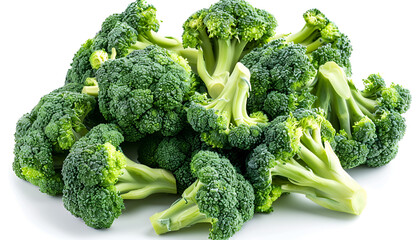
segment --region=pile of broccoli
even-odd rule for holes
[[[349,37],[318,9],[311,9],[302,14],[305,22],[301,30],[291,34],[276,33],[277,22],[274,15],[265,10],[256,8],[244,0],[221,0],[192,14],[183,25],[182,40],[158,35],[160,21],[156,17],[157,9],[143,0],[136,0],[121,13],[113,14],[104,20],[98,32],[84,43],[74,56],[63,86],[43,96],[30,112],[23,115],[16,125],[13,170],[18,177],[38,187],[42,193],[62,196],[64,208],[93,228],[109,228],[125,209],[124,202],[129,199],[139,201],[147,197],[161,197],[169,193],[181,197],[166,209],[149,217],[154,230],[158,235],[203,223],[210,224],[209,239],[229,239],[258,213],[271,213],[273,203],[288,194],[301,194],[323,208],[359,216],[366,206],[367,192],[344,170],[364,165],[370,168],[384,166],[397,156],[399,143],[406,130],[404,114],[410,108],[411,98],[410,91],[399,84],[387,84],[380,74],[372,74],[362,81],[365,89],[358,89],[352,79],[351,54],[353,50]],[[137,156],[131,159],[124,153],[129,146],[136,146]]]

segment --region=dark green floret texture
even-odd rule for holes
[[[244,0],[219,0],[182,17],[179,10],[164,15],[153,5],[143,0],[134,0],[125,8],[99,20],[97,28],[76,52],[65,77],[57,80],[66,84],[55,90],[47,89],[41,99],[32,103],[32,110],[21,117],[16,124],[13,167],[15,175],[43,193],[61,197],[65,209],[77,219],[93,229],[108,229],[121,217],[126,217],[122,228],[144,229],[149,233],[185,239],[198,224],[210,228],[205,233],[211,240],[228,240],[241,230],[248,231],[254,214],[259,222],[267,214],[278,214],[279,219],[283,217],[277,208],[288,209],[286,197],[304,196],[286,211],[291,214],[292,210],[305,211],[311,208],[327,217],[339,216],[326,213],[331,210],[344,214],[359,215],[377,200],[378,196],[369,197],[362,185],[367,181],[378,181],[373,185],[384,184],[374,177],[377,169],[401,157],[398,152],[407,128],[405,114],[410,108],[413,93],[402,85],[414,79],[383,79],[387,75],[374,72],[363,79],[353,77],[352,59],[353,47],[350,36],[342,32],[347,26],[339,26],[318,8],[312,8],[278,25],[270,5],[259,8]],[[170,24],[181,19],[179,38],[162,34],[164,24]],[[357,62],[369,68],[376,56],[359,53],[364,62]],[[284,32],[285,26],[299,20],[302,27],[291,33]],[[285,227],[273,221],[266,228],[278,227],[280,233]],[[365,38],[373,46],[381,39]],[[401,59],[387,59],[392,62],[400,64]],[[356,175],[352,168],[364,168]],[[387,48],[380,57],[387,58]],[[331,14],[340,17],[344,14],[335,12]],[[289,11],[286,3],[281,11]],[[149,218],[151,225],[142,224]],[[146,216],[151,208],[156,212]],[[358,182],[361,173],[364,181]],[[263,233],[259,238],[268,239]]]
[[[107,121],[117,124],[122,130],[127,141],[136,141],[149,134],[160,133],[164,136],[172,136],[178,133],[183,127],[185,123],[184,101],[188,100],[188,95],[192,87],[194,79],[190,69],[184,59],[165,49],[155,46],[150,46],[146,48],[147,49],[135,51],[125,57],[105,62],[98,70],[96,74],[99,85],[99,94],[98,98],[100,110]]]

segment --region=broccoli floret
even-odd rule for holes
[[[303,112],[298,112],[293,115],[280,116],[273,120],[267,128],[264,142],[252,151],[247,161],[247,175],[255,190],[256,200],[255,207],[258,212],[268,212],[272,210],[271,203],[283,192],[298,193],[303,194],[308,198],[321,206],[333,210],[359,215],[365,207],[366,201],[366,193],[360,185],[345,172],[326,138],[322,136],[322,125],[326,126],[326,118],[311,110],[298,110]],[[280,177],[281,181],[273,180]]]
[[[150,220],[157,234],[163,234],[172,231],[176,231],[193,225],[199,223],[208,223],[212,224],[209,237],[211,239],[228,239],[236,232],[241,229],[243,223],[247,221],[253,217],[254,209],[254,196],[252,186],[240,175],[235,170],[228,159],[221,157],[216,153],[209,151],[199,151],[193,158],[191,164],[191,170],[197,180],[184,191],[181,198],[164,211],[153,215]]]
[[[94,228],[109,228],[115,219],[119,217],[124,207],[123,199],[142,199],[156,193],[176,193],[176,183],[172,174],[166,170],[160,169],[154,169],[135,162],[126,157],[121,151],[119,145],[124,139],[117,126],[112,125],[99,125],[91,130],[90,134],[80,139],[71,149],[69,154],[64,162],[62,171],[64,184],[63,197],[63,201],[65,208],[71,212],[74,216],[82,218],[87,225]]]
[[[200,141],[200,134],[195,132],[191,127],[187,127],[175,136],[171,137],[165,137],[158,142],[156,148],[152,149],[146,149],[142,146],[141,151],[146,151],[150,152],[153,151],[154,166],[165,169],[173,173],[177,182],[177,189],[180,194],[197,179],[192,174],[190,170],[190,165],[192,157],[200,150],[209,150],[208,146]],[[139,153],[138,161],[143,162],[142,158],[145,153]]]
[[[285,43],[283,39],[279,39],[270,42],[262,47],[254,49],[240,61],[250,69],[252,90],[250,93],[249,102],[247,106],[250,111],[265,110],[270,117],[274,118],[280,114],[289,112],[299,108],[308,107],[312,105],[314,98],[308,91],[316,76],[316,69],[312,64],[309,57],[306,54],[306,48],[298,44]]]
[[[41,192],[51,195],[56,195],[61,194],[63,186],[61,175],[61,169],[63,161],[69,150],[76,141],[88,132],[87,128],[84,124],[84,120],[88,114],[95,107],[96,103],[94,98],[86,94],[78,93],[82,87],[77,84],[69,84],[42,97],[38,104],[28,113],[23,116],[17,123],[15,135],[15,146],[14,150],[15,158],[13,164],[13,168],[17,176],[39,187]]]
[[[100,30],[93,38],[86,41],[74,56],[71,67],[68,71],[66,79],[66,83],[75,82],[83,84],[86,78],[95,76],[95,72],[99,68],[101,64],[109,59],[124,57],[131,52],[136,50],[143,49],[150,45],[157,45],[169,49],[177,51],[179,54],[183,53],[193,59],[197,57],[197,52],[181,48],[182,44],[179,40],[169,37],[162,37],[157,34],[159,27],[159,22],[156,18],[156,9],[153,5],[147,4],[145,0],[136,0],[129,5],[124,12],[117,14],[113,14],[105,19]]]
[[[189,17],[183,25],[184,30],[182,38],[184,47],[189,47],[199,49],[197,61],[197,72],[206,85],[209,94],[212,98],[216,98],[221,93],[227,82],[230,75],[238,61],[248,52],[254,48],[267,42],[270,37],[274,34],[274,30],[277,25],[276,21],[273,16],[264,10],[255,8],[243,0],[221,0],[206,9],[201,9]]]
[[[98,96],[99,107],[105,119],[120,126],[127,141],[136,141],[149,134],[159,133],[165,136],[172,136],[176,134],[184,127],[185,117],[185,113],[183,104],[187,101],[195,79],[188,65],[183,58],[165,49],[153,45],[141,50],[135,51],[125,57],[107,61],[97,70],[96,77],[100,86],[96,89]]]
[[[383,151],[388,152],[397,148],[398,143],[402,138],[405,132],[405,120],[401,114],[405,112],[409,107],[411,100],[411,96],[408,90],[399,85],[393,84],[389,87],[386,87],[384,80],[377,74],[370,75],[365,81],[365,90],[359,91],[354,85],[352,81],[348,79],[343,69],[334,62],[328,62],[319,67],[319,73],[317,78],[317,82],[314,86],[312,92],[317,98],[313,106],[323,109],[327,114],[327,118],[338,132],[345,131],[341,138],[345,136],[346,140],[342,139],[338,142],[336,151],[344,167],[353,167],[362,164],[373,167],[381,166],[386,164],[395,157],[396,151],[392,151],[393,154],[382,154]],[[356,146],[357,151],[348,152],[350,145]],[[368,155],[366,152],[361,144],[366,146],[369,151]],[[353,140],[360,143],[351,143],[348,140]],[[342,142],[343,146],[339,146]]]
[[[307,52],[309,53],[315,50],[321,46],[328,43],[332,43],[342,36],[342,33],[338,29],[338,27],[325,16],[320,10],[316,9],[308,9],[303,15],[305,22],[304,27],[299,31],[295,33],[291,34],[280,34],[276,35],[273,39],[285,38],[286,42],[292,42],[301,44],[307,47]]]
[[[202,132],[202,140],[211,146],[218,148],[222,148],[237,147],[243,149],[249,149],[259,142],[264,128],[268,120],[266,116],[260,112],[256,112],[250,115],[247,114],[246,103],[250,87],[249,76],[249,70],[238,62],[225,87],[218,97],[214,99],[208,99],[205,94],[192,97],[192,101],[187,111],[187,118],[193,129],[198,132]]]

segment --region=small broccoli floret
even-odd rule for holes
[[[323,109],[327,114],[327,118],[338,132],[346,132],[340,137],[341,141],[337,142],[336,152],[345,167],[354,167],[360,164],[365,164],[372,167],[386,165],[395,155],[397,151],[392,151],[393,154],[382,154],[383,151],[389,151],[389,149],[396,149],[398,144],[405,132],[405,121],[401,114],[405,112],[409,107],[411,100],[411,96],[408,90],[394,84],[387,88],[383,79],[377,74],[371,75],[364,81],[365,85],[365,90],[359,91],[354,85],[352,81],[348,79],[343,69],[334,62],[328,62],[319,67],[319,72],[316,85],[314,85],[312,92],[317,98],[313,106]],[[349,152],[350,145],[356,148],[357,150]],[[369,151],[368,155],[362,145],[365,145]],[[353,140],[359,142],[354,144]],[[341,138],[345,136],[347,140]],[[381,159],[376,157],[381,155]]]
[[[311,64],[310,59],[306,54],[306,47],[296,44],[286,44],[282,38],[271,42],[260,48],[256,48],[244,57],[241,62],[250,69],[251,75],[251,83],[252,89],[250,93],[250,100],[247,107],[251,111],[265,110],[273,119],[281,113],[292,111],[298,108],[307,107],[311,106],[315,98],[308,92],[316,76],[316,68]]]
[[[200,134],[193,131],[190,127],[186,127],[185,129],[175,136],[171,137],[166,137],[161,140],[155,150],[154,157],[156,167],[162,168],[172,172],[177,180],[177,189],[180,194],[197,179],[192,174],[189,167],[193,156],[199,151],[209,149],[208,146],[200,141]],[[138,161],[142,161],[140,157]]]
[[[189,47],[199,49],[197,61],[197,72],[206,85],[209,94],[212,98],[216,98],[221,93],[227,82],[230,75],[238,61],[249,51],[258,46],[267,42],[269,37],[274,36],[274,30],[277,25],[276,21],[272,15],[265,11],[260,9],[256,9],[244,0],[222,0],[212,5],[207,9],[201,9],[189,17],[183,25],[184,31],[182,38],[184,47]]]
[[[321,46],[309,54],[310,59],[315,68],[319,70],[319,67],[327,62],[331,61],[336,62],[339,66],[343,68],[348,76],[352,76],[352,69],[350,60],[351,54],[353,49],[349,39],[346,35],[342,34],[335,42],[326,44]]]
[[[42,97],[38,104],[33,108],[31,112],[26,114],[17,122],[15,136],[15,146],[14,150],[15,158],[13,164],[13,168],[17,176],[39,187],[41,192],[51,195],[56,195],[61,194],[63,186],[60,173],[63,161],[69,150],[76,141],[88,132],[84,122],[85,117],[94,109],[96,102],[94,98],[88,95],[76,92],[69,91],[69,90],[80,91],[81,86],[74,84],[69,84]]]
[[[193,158],[191,165],[191,170],[197,180],[183,192],[181,199],[172,204],[171,207],[162,212],[153,215],[150,220],[157,234],[163,234],[172,231],[176,231],[193,225],[199,223],[208,223],[212,224],[209,237],[211,239],[229,239],[235,232],[239,231],[244,223],[253,217],[254,209],[254,198],[252,186],[240,175],[235,170],[228,159],[221,157],[216,153],[209,151],[199,151]]]
[[[340,159],[341,165],[344,169],[354,168],[360,165],[365,164],[367,156],[369,152],[367,145],[359,141],[353,140],[354,139],[349,139],[345,131],[341,131],[335,138],[335,142],[336,146],[334,147],[334,151],[339,159]]]
[[[343,170],[339,160],[332,149],[329,142],[322,135],[322,126],[326,121],[324,117],[310,110],[304,110],[303,115],[301,111],[292,115],[278,116],[267,128],[264,143],[253,150],[250,155],[247,162],[247,175],[256,193],[256,210],[262,212],[272,211],[271,204],[280,194],[286,192],[303,194],[308,198],[321,206],[333,210],[359,215],[365,207],[366,201],[366,193],[362,187]],[[282,181],[274,180],[281,177]]]
[[[276,35],[273,39],[285,38],[286,42],[293,42],[297,44],[301,44],[307,47],[307,53],[309,53],[328,43],[333,43],[337,41],[342,35],[337,26],[326,17],[320,10],[316,9],[311,9],[302,14],[305,21],[304,27],[299,31],[295,33],[286,35],[282,34]]]
[[[246,108],[246,103],[250,87],[249,78],[249,70],[238,62],[225,87],[218,97],[214,99],[209,99],[204,95],[194,96],[192,102],[187,111],[187,118],[193,129],[198,132],[202,132],[202,140],[211,146],[218,148],[222,148],[237,147],[243,149],[248,149],[257,144],[261,137],[264,128],[268,120],[266,116],[260,112],[256,112],[248,116]]]
[[[124,57],[132,51],[143,49],[151,45],[156,45],[176,51],[179,54],[184,54],[195,62],[197,57],[197,52],[188,49],[184,49],[181,42],[175,38],[158,36],[157,32],[159,28],[159,22],[156,16],[156,9],[153,5],[147,4],[145,0],[136,0],[129,5],[124,12],[117,14],[113,14],[105,19],[100,30],[93,38],[88,40],[78,51],[74,57],[66,78],[66,83],[75,82],[83,84],[86,78],[95,76],[95,72],[99,68],[101,64],[109,59]]]
[[[63,197],[64,207],[71,212],[74,216],[82,218],[87,225],[94,228],[109,228],[115,219],[119,217],[124,207],[123,199],[142,199],[156,193],[176,193],[176,183],[172,174],[165,170],[151,168],[128,159],[119,149],[119,145],[124,139],[117,126],[112,125],[99,125],[91,130],[90,134],[80,139],[72,148],[63,165],[62,171],[64,184]]]
[[[136,141],[149,134],[160,133],[165,136],[172,136],[176,134],[183,128],[185,120],[185,115],[183,103],[187,101],[195,80],[189,67],[186,63],[184,59],[165,49],[153,45],[141,50],[135,51],[125,57],[105,62],[97,71],[96,75],[99,85],[99,89],[97,87],[99,107],[105,119],[120,126],[127,141]]]

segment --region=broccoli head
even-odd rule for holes
[[[97,88],[99,107],[105,119],[120,126],[127,141],[136,141],[149,134],[160,133],[165,136],[172,136],[178,133],[184,126],[185,113],[183,103],[187,101],[195,81],[190,68],[183,58],[165,49],[153,45],[141,50],[135,51],[125,57],[105,62],[97,71],[96,75],[99,86]]]
[[[123,136],[116,125],[111,124],[109,125],[99,125],[91,130],[90,134],[80,139],[71,149],[69,154],[64,162],[62,171],[64,184],[63,197],[64,207],[71,212],[74,216],[82,218],[87,225],[94,228],[109,228],[115,219],[119,217],[124,207],[123,199],[143,199],[154,193],[176,193],[176,183],[174,177],[170,172],[162,169],[154,169],[135,162],[126,157],[121,151],[119,146],[124,140]]]
[[[159,21],[156,17],[156,9],[153,5],[147,4],[145,0],[137,0],[129,4],[124,12],[117,14],[113,14],[106,18],[102,24],[101,28],[97,34],[92,38],[86,41],[76,53],[67,74],[66,83],[75,82],[83,84],[86,78],[95,76],[95,72],[99,68],[101,64],[109,59],[124,57],[131,52],[136,50],[143,49],[150,45],[156,45],[170,49],[177,50],[181,53],[186,51],[182,48],[182,44],[178,39],[164,37],[160,36],[156,33],[159,28]],[[197,53],[192,54],[197,56]]]
[[[182,38],[184,47],[189,47],[199,49],[197,60],[197,72],[206,85],[209,94],[212,98],[216,98],[222,91],[227,81],[237,62],[248,52],[254,48],[267,42],[269,38],[273,35],[277,23],[273,16],[266,11],[255,8],[244,0],[221,0],[206,9],[201,9],[189,17],[185,22],[183,26],[184,30]]]
[[[309,93],[310,85],[314,82],[316,75],[316,68],[311,64],[310,59],[306,54],[306,47],[299,44],[287,43],[282,39],[271,41],[271,42],[259,48],[255,49],[248,54],[240,61],[250,69],[252,90],[250,93],[249,102],[247,106],[251,112],[260,110],[264,110],[272,119],[282,113],[287,113],[299,108],[310,107],[314,101],[314,97]]]
[[[96,100],[92,97],[85,94],[79,93],[81,86],[77,84],[69,84],[42,97],[38,104],[28,113],[23,116],[17,123],[15,135],[15,146],[14,150],[15,158],[13,164],[13,168],[17,176],[39,187],[41,192],[51,195],[56,195],[61,194],[63,186],[61,175],[61,168],[65,157],[72,146],[77,140],[88,132],[84,122],[85,117],[93,110],[96,104]]]
[[[242,149],[250,149],[260,141],[263,130],[268,120],[266,116],[261,112],[255,112],[248,116],[246,105],[250,87],[249,79],[250,75],[248,68],[238,62],[225,87],[218,97],[214,99],[207,98],[206,94],[192,97],[192,101],[187,111],[187,118],[193,129],[198,132],[202,132],[202,140],[211,146],[218,148],[223,148],[236,147]]]
[[[393,83],[390,87],[386,87],[385,82],[378,74],[373,74],[364,80],[365,88],[363,91],[359,91],[354,85],[352,81],[348,79],[343,69],[334,62],[327,62],[319,68],[317,82],[313,87],[312,92],[317,98],[313,106],[323,109],[327,114],[326,116],[340,135],[337,142],[336,151],[344,167],[349,168],[364,164],[373,167],[381,166],[386,164],[395,157],[399,142],[402,138],[405,132],[405,119],[401,114],[405,112],[409,107],[411,100],[410,92],[399,85]],[[370,151],[366,154],[366,148]],[[388,154],[392,150],[392,154]]]
[[[256,200],[255,207],[258,212],[268,212],[272,210],[271,203],[283,193],[300,193],[319,205],[332,210],[359,215],[365,207],[366,201],[366,193],[362,187],[344,171],[338,158],[330,146],[334,130],[329,122],[318,112],[311,110],[298,110],[293,114],[280,116],[273,120],[267,128],[264,142],[252,151],[247,162],[247,175],[255,190]]]
[[[209,239],[228,239],[236,232],[241,229],[243,223],[249,220],[253,217],[254,209],[254,196],[252,187],[240,174],[236,173],[235,169],[231,164],[228,159],[222,157],[215,152],[207,151],[199,151],[193,158],[191,162],[191,170],[197,180],[182,193],[182,197],[167,209],[150,217],[150,220],[157,234],[161,234],[191,226],[198,223],[211,223]]]

